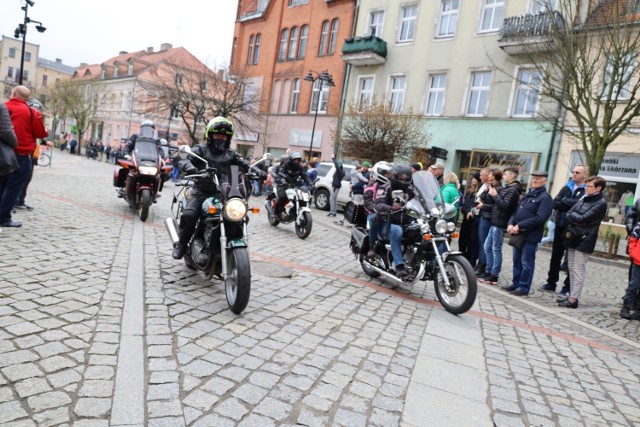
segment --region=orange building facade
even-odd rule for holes
[[[244,74],[252,92],[260,95],[259,109],[261,120],[258,131],[252,134],[236,135],[235,142],[240,153],[256,157],[267,151],[277,157],[288,149],[300,152],[304,158],[315,157],[325,160],[330,159],[336,149],[332,133],[336,128],[342,100],[346,66],[340,57],[345,38],[351,37],[355,8],[355,0],[240,0],[238,8],[231,61],[231,68]],[[325,74],[320,78],[324,70],[332,77]]]

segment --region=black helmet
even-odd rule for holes
[[[411,170],[410,165],[406,164],[395,164],[392,169],[389,179],[391,183],[392,189],[400,189],[406,191],[410,183],[412,174]]]
[[[224,117],[219,116],[211,119],[207,125],[205,135],[208,140],[211,137],[215,134],[223,135],[227,136],[227,140],[230,142],[231,138],[234,134],[233,125],[231,121]]]

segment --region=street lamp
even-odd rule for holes
[[[43,33],[47,30],[46,29],[41,22],[33,20],[28,17],[28,6],[34,7],[35,2],[31,0],[25,0],[25,5],[20,8],[25,11],[24,18],[24,22],[18,25],[18,26],[15,30],[14,36],[17,38],[22,37],[22,47],[20,67],[20,71],[18,83],[21,85],[23,84],[23,80],[24,68],[26,41],[27,28],[28,24],[32,22],[38,24],[35,28],[38,32]]]
[[[314,137],[315,130],[319,107],[320,101],[322,94],[323,85],[325,84],[330,87],[335,86],[332,76],[327,72],[329,71],[325,70],[320,73],[313,71],[309,71],[307,75],[304,78],[304,80],[313,82],[314,87],[316,80],[320,82],[319,86],[318,95],[315,105],[315,111],[310,144],[309,148],[308,161],[310,163],[312,154]],[[313,89],[312,92],[313,95]]]

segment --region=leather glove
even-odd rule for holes
[[[190,175],[198,173],[197,172],[197,168],[192,165],[186,166],[184,170],[186,175]]]

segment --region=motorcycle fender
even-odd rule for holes
[[[356,256],[363,252],[363,248],[364,249],[368,250],[368,234],[362,229],[355,227],[353,227],[351,231],[351,237],[350,246],[352,251]]]
[[[462,252],[458,251],[451,251],[443,254],[442,257],[443,262],[446,262],[447,258],[452,255],[462,255]]]
[[[244,248],[248,247],[247,242],[242,239],[232,239],[234,240],[229,240],[227,243],[227,249],[239,248],[244,247]]]
[[[300,208],[297,214],[297,219],[300,220],[304,217],[304,212],[308,212],[311,213],[311,211],[309,207],[303,206],[305,207],[300,207]]]

